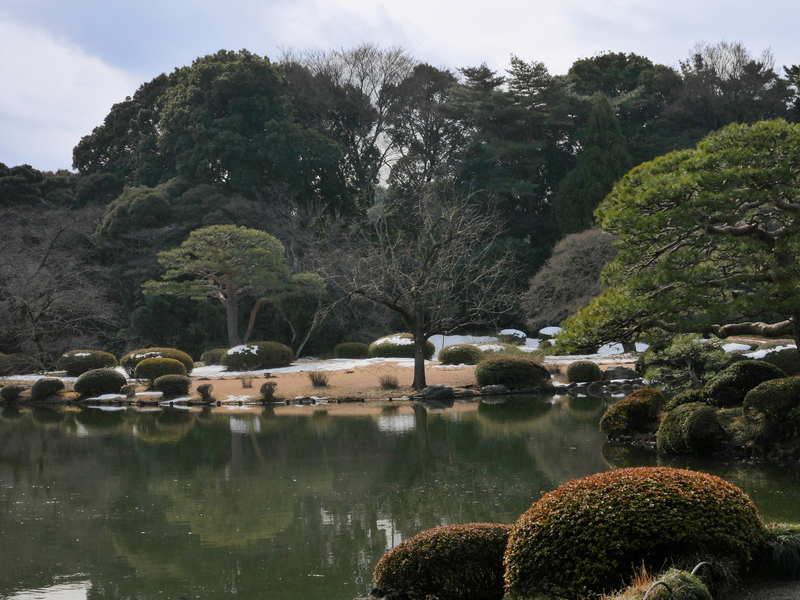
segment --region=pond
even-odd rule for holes
[[[704,470],[723,477],[748,491],[766,520],[800,521],[800,470],[750,463],[697,461],[683,457],[671,460],[605,443],[597,425],[608,399],[558,397],[545,399],[517,398],[496,403],[468,402],[447,406],[372,404],[200,410],[2,409],[0,422],[0,597],[19,599],[216,598],[349,600],[370,589],[371,571],[383,552],[403,539],[436,525],[484,521],[512,523],[543,492],[576,477],[625,466],[667,464]]]

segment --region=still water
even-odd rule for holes
[[[573,478],[619,467],[662,464],[706,470],[739,485],[751,495],[765,520],[800,521],[800,470],[763,465],[662,458],[604,443],[597,426],[608,399],[559,397],[547,399],[512,399],[501,404],[457,403],[452,406],[343,405],[230,410],[103,410],[3,409],[0,423],[0,599],[227,598],[297,600],[349,600],[369,589],[373,566],[388,548],[424,529],[445,524],[487,521],[512,523],[541,493]]]

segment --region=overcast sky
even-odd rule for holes
[[[640,54],[658,63],[676,66],[697,42],[742,41],[756,56],[769,47],[779,67],[800,63],[800,3],[783,0],[669,0],[395,0],[391,2],[348,0],[127,0],[0,0],[0,161],[9,166],[26,163],[44,171],[71,167],[71,151],[75,144],[101,122],[113,104],[132,94],[142,83],[220,49],[246,50],[275,59],[280,55],[279,48],[350,48],[364,42],[404,47],[415,59],[450,69],[487,63],[493,70],[504,71],[512,53],[527,61],[543,61],[554,75],[565,73],[574,60],[608,51]]]

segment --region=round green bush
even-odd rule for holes
[[[223,357],[222,362],[230,371],[246,371],[268,369],[288,366],[294,358],[291,348],[282,344],[274,342],[252,342],[229,349]]]
[[[796,348],[782,348],[782,349],[767,353],[762,360],[775,366],[782,370],[788,376],[795,376],[800,375],[800,355]]]
[[[146,381],[149,389],[153,389],[155,380],[164,375],[186,375],[186,368],[181,362],[174,359],[154,357],[141,360],[137,365],[134,372],[134,377],[140,381]]]
[[[166,396],[175,396],[188,394],[191,383],[191,379],[185,375],[175,374],[167,374],[156,378],[153,385],[153,389],[161,392]]]
[[[58,369],[66,371],[66,375],[76,377],[87,371],[102,368],[112,368],[118,365],[116,357],[108,352],[92,350],[72,350],[61,355],[57,362]]]
[[[172,348],[165,348],[153,347],[133,351],[127,354],[120,359],[120,365],[125,369],[129,376],[135,376],[135,371],[136,367],[141,361],[151,358],[169,358],[181,362],[185,368],[185,374],[190,373],[194,367],[194,363],[191,357],[185,352]]]
[[[377,339],[369,345],[369,354],[370,358],[414,358],[414,336],[409,333],[397,333]],[[436,348],[430,340],[425,341],[425,360],[430,360],[436,352]]]
[[[16,400],[25,389],[25,387],[20,385],[13,384],[0,388],[0,397],[5,401],[12,401]]]
[[[40,400],[55,395],[64,389],[65,385],[59,378],[42,378],[34,382],[31,388],[31,400]]]
[[[476,366],[475,373],[477,383],[482,387],[493,385],[503,385],[509,389],[531,388],[549,384],[551,376],[545,367],[530,359],[510,357],[499,357],[484,360]]]
[[[743,413],[746,418],[751,419],[762,413],[770,422],[777,423],[786,421],[792,411],[800,405],[800,376],[786,378],[776,379],[763,382],[752,389],[746,394],[743,405]]]
[[[666,398],[659,390],[651,389],[639,389],[609,407],[601,418],[600,425],[600,430],[610,436],[616,436],[647,432],[655,429],[658,423],[659,416],[666,403]]]
[[[514,598],[589,596],[618,589],[632,574],[632,568],[644,564],[651,572],[683,556],[698,554],[729,560],[741,567],[746,566],[767,541],[767,531],[749,497],[739,488],[717,477],[698,472],[662,467],[639,467],[601,473],[569,482],[546,494],[521,516],[512,529],[505,557],[506,593]]]
[[[108,368],[102,368],[88,371],[79,376],[74,385],[74,391],[83,396],[90,396],[119,393],[122,387],[127,384],[127,379],[120,373],[114,369]]]
[[[659,427],[657,434],[657,447],[660,452],[672,454],[705,454],[714,452],[721,449],[725,440],[725,433],[717,418],[717,409],[704,403],[687,403],[679,406],[666,414]]]
[[[358,342],[345,342],[335,346],[334,353],[335,358],[340,359],[364,359],[369,357],[369,346],[366,344]]]
[[[672,397],[667,403],[664,409],[666,413],[684,404],[701,402],[702,403],[706,403],[706,399],[704,391],[701,389],[694,389],[681,392]]]
[[[201,355],[200,361],[207,365],[221,365],[223,356],[227,352],[228,348],[216,348],[205,351]]]
[[[567,378],[569,383],[578,382],[588,382],[603,380],[603,374],[601,369],[596,363],[589,361],[576,361],[569,365],[566,372]]]
[[[424,600],[435,597],[440,600],[500,600],[504,597],[503,568],[503,558],[511,526],[487,523],[468,524],[438,527],[424,531],[404,541],[384,554],[375,568],[373,583],[382,596],[392,593],[403,594],[410,600]]]
[[[458,344],[445,347],[440,350],[438,356],[438,360],[444,364],[458,365],[461,364],[474,365],[480,363],[484,358],[484,354],[477,346],[470,344]]]
[[[709,380],[704,388],[704,393],[708,403],[718,407],[731,407],[741,405],[744,400],[746,393],[764,381],[786,377],[785,373],[775,366],[764,361],[744,360],[733,364]]]
[[[412,334],[408,333],[401,333],[380,338],[372,343],[369,347],[369,357],[403,358],[415,358],[414,342],[414,338]],[[435,345],[428,339],[425,344],[425,353],[424,358],[427,360],[431,359],[435,352]]]

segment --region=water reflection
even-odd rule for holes
[[[544,492],[574,477],[625,466],[663,463],[715,472],[749,492],[767,520],[800,520],[798,472],[759,464],[704,462],[684,458],[665,461],[653,453],[607,444],[596,427],[608,398],[568,397],[499,399],[494,402],[329,406],[300,409],[280,406],[245,410],[78,410],[26,409],[0,413],[0,597],[49,589],[41,598],[53,598],[59,584],[85,582],[85,598],[173,597],[260,598],[348,600],[368,589],[374,564],[386,549],[430,526],[477,521],[512,522]]]

